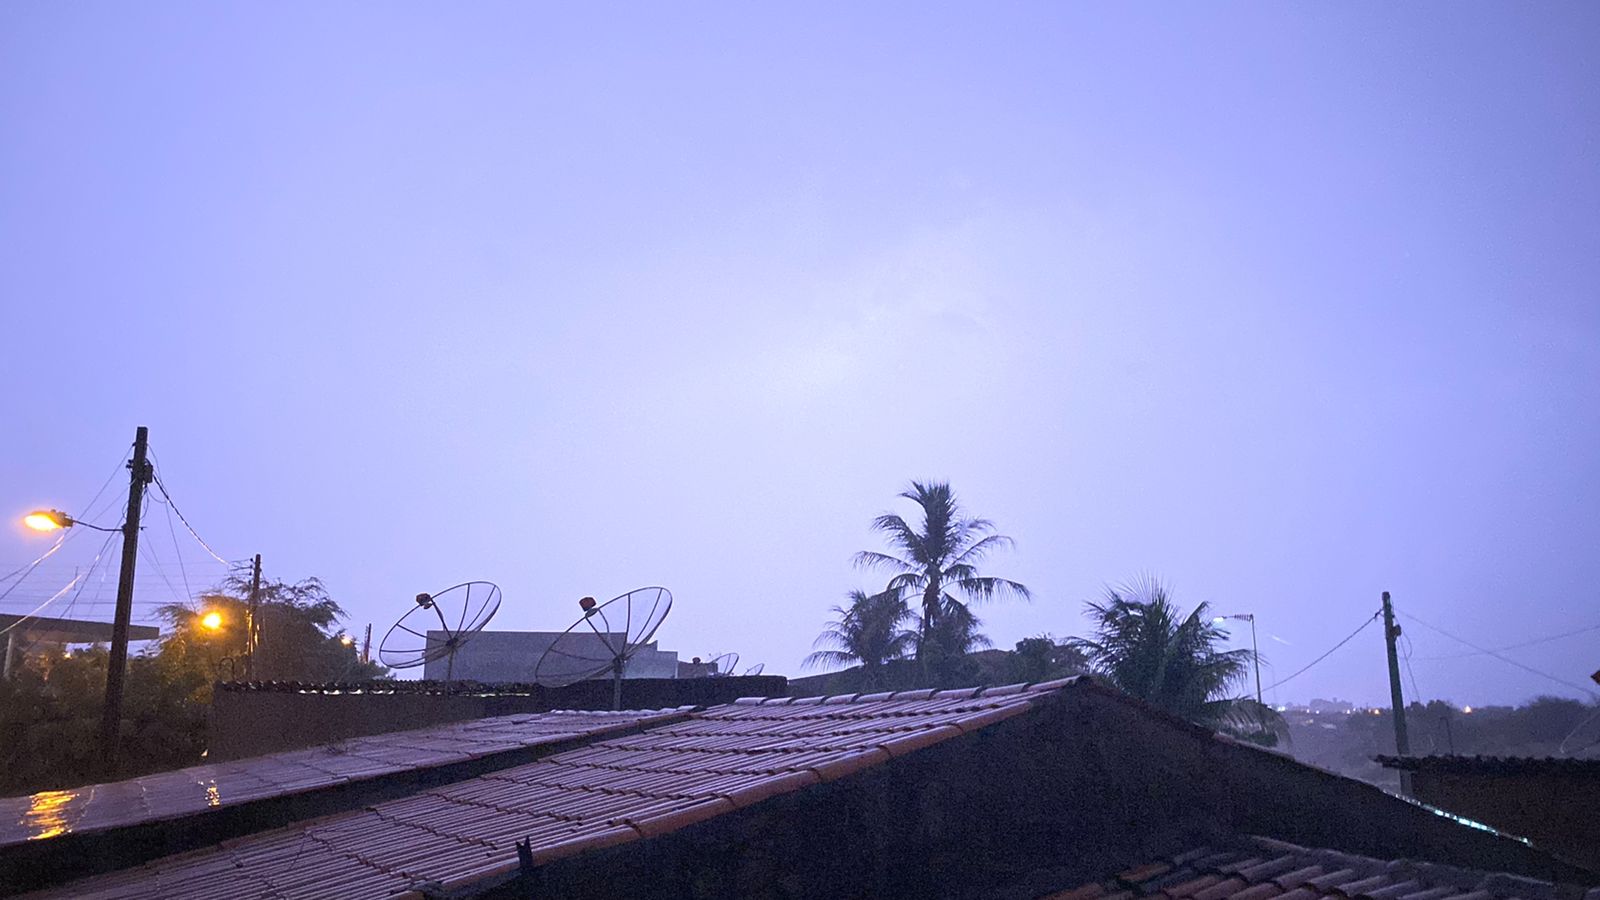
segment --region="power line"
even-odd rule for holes
[[[1576,630],[1534,639],[1516,644],[1495,648],[1496,653],[1533,646],[1600,630],[1600,624],[1598,624]],[[1416,659],[1429,661],[1468,658],[1485,654],[1491,651],[1476,651],[1468,653],[1416,657]]]
[[[4,634],[16,628],[36,616],[69,589],[72,586],[70,582],[66,587],[56,593],[12,624],[0,630],[0,634]],[[96,554],[89,570],[83,578],[86,584],[88,574],[92,573],[94,567],[99,561],[114,538],[115,532],[108,535],[101,548],[100,552]],[[81,584],[78,590],[82,590]]]
[[[1408,613],[1399,613],[1407,618],[1442,635],[1515,667],[1587,694],[1591,696],[1600,696],[1586,687],[1539,670],[1504,656],[1495,651],[1480,647]]]
[[[172,499],[161,478],[159,464],[153,467],[153,479],[158,489],[170,507],[194,539],[217,561],[226,565],[233,565],[228,561],[217,554],[198,534]]]
[[[1353,632],[1310,663],[1288,676],[1269,686],[1269,690],[1284,684],[1318,664],[1347,643],[1376,620],[1381,614],[1381,610],[1376,612]]]

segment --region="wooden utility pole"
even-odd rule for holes
[[[369,663],[371,647],[372,627],[370,622],[366,627],[360,658],[362,663]]]
[[[120,727],[131,618],[138,537],[144,488],[153,479],[153,471],[147,460],[148,428],[140,425],[136,431],[132,461],[128,465],[131,473],[127,509],[122,531],[124,537],[104,702],[100,734],[101,759],[108,776],[114,777],[117,771],[120,746]]]
[[[1388,668],[1390,682],[1392,711],[1395,733],[1397,755],[1408,756],[1410,752],[1406,725],[1405,710],[1396,644],[1401,628],[1396,624],[1389,592],[1385,591],[1382,595],[1382,610],[1384,621]],[[1411,792],[1409,772],[1401,772],[1402,791],[1409,796]]]
[[[261,554],[256,554],[253,559],[251,588],[248,600],[247,617],[247,639],[245,673],[246,681],[254,680],[254,654],[258,643],[259,629],[259,621],[258,617],[261,574]]]

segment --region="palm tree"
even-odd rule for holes
[[[985,518],[965,518],[949,483],[913,483],[898,496],[915,502],[923,512],[920,527],[914,527],[898,515],[886,513],[875,518],[872,529],[883,533],[898,555],[864,550],[853,558],[858,567],[893,571],[886,590],[900,596],[918,595],[921,599],[917,659],[927,661],[931,652],[960,655],[972,646],[969,638],[976,635],[977,620],[968,607],[968,603],[1003,597],[1032,598],[1026,586],[1006,579],[982,575],[977,566],[994,550],[1014,546],[1010,538],[997,533],[994,524]]]
[[[827,628],[812,645],[816,649],[804,659],[803,666],[809,668],[820,666],[838,667],[859,664],[862,669],[863,686],[870,688],[878,685],[884,665],[890,660],[903,658],[914,644],[916,634],[899,627],[912,616],[902,596],[888,591],[869,595],[859,589],[849,592],[849,606],[831,608],[838,618],[826,624]]]
[[[1216,646],[1226,638],[1226,632],[1212,624],[1204,602],[1185,616],[1170,599],[1167,589],[1157,579],[1145,578],[1119,588],[1108,587],[1102,601],[1087,603],[1088,616],[1096,623],[1093,639],[1071,639],[1070,644],[1085,654],[1092,670],[1122,690],[1157,707],[1201,725],[1271,745],[1288,732],[1281,716],[1254,700],[1229,695],[1248,678],[1252,656],[1247,650],[1221,650]]]

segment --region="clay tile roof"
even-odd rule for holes
[[[83,834],[195,816],[256,801],[269,801],[458,763],[560,744],[685,715],[683,710],[521,713],[351,739],[333,744],[152,774],[119,782],[0,799],[0,848],[72,834]]]
[[[118,885],[161,886],[152,893],[167,899],[188,896],[205,872],[226,872],[240,887],[233,896],[266,896],[253,886],[290,894],[287,879],[304,879],[325,897],[387,897],[425,880],[452,891],[518,871],[517,841],[527,840],[535,864],[663,834],[819,783],[843,778],[1027,712],[1049,689],[984,696],[975,690],[809,698],[788,703],[731,703],[682,716],[651,727],[371,807],[224,842],[207,850],[153,861],[130,875],[130,870],[71,882],[50,896],[85,896]]]
[[[1219,847],[1203,847],[1126,870],[1108,879],[1047,895],[1050,900],[1096,900],[1108,894],[1127,892],[1141,898],[1217,900],[1316,900],[1323,898],[1383,900],[1507,900],[1554,897],[1554,885],[1520,877],[1403,860],[1378,860],[1325,849],[1310,849],[1265,838],[1241,837]]]
[[[1600,776],[1600,758],[1471,756],[1453,755],[1411,756],[1394,756],[1380,755],[1373,758],[1381,765],[1393,769],[1418,772],[1444,772],[1454,774],[1508,775],[1515,774],[1547,774]]]

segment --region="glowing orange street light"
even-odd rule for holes
[[[74,524],[73,520],[65,514],[53,509],[51,510],[36,510],[23,517],[23,521],[26,526],[34,530],[44,532],[52,531],[70,527]]]
[[[203,615],[200,619],[201,626],[207,630],[216,631],[222,627],[223,619],[220,613],[216,611],[212,611]]]

